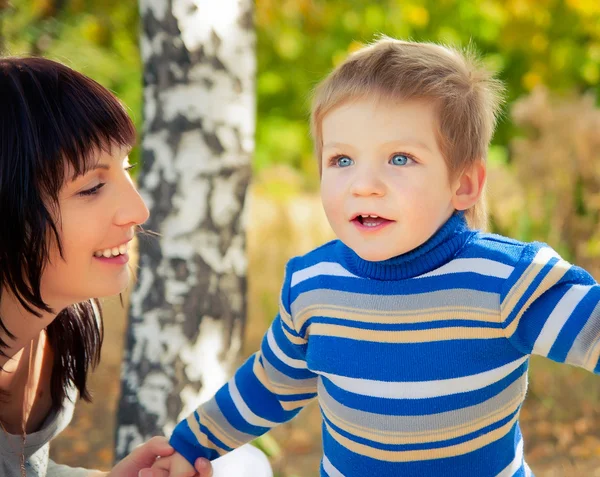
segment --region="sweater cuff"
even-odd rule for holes
[[[201,457],[211,460],[219,456],[215,452],[198,444],[195,438],[191,439],[184,434],[191,434],[191,431],[184,420],[183,422],[177,425],[168,443],[193,466],[196,460]]]

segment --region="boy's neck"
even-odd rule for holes
[[[370,262],[359,257],[352,249],[341,243],[339,245],[344,264],[353,273],[360,276],[380,280],[399,280],[412,278],[433,271],[451,260],[467,241],[475,232],[469,229],[462,211],[452,215],[436,233],[420,246],[402,255],[378,262]]]

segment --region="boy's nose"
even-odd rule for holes
[[[351,191],[354,196],[381,196],[385,194],[385,186],[381,177],[374,171],[360,171],[357,175],[351,186]]]

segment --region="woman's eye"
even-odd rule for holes
[[[390,158],[390,163],[394,165],[402,166],[414,161],[410,156],[403,154],[395,154]]]
[[[106,184],[104,183],[99,183],[99,184],[89,189],[84,190],[79,192],[80,197],[81,196],[89,196],[94,195]]]
[[[354,162],[353,160],[346,156],[340,156],[336,158],[335,157],[335,162],[338,167],[347,167],[353,164]]]
[[[132,163],[134,164],[129,164],[124,167],[124,170],[128,172],[133,169],[136,165],[136,163]]]

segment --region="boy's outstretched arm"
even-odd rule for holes
[[[290,284],[293,260],[288,263],[281,293],[279,312],[263,339],[260,351],[249,358],[237,371],[232,379],[220,389],[212,399],[203,404],[187,418],[177,425],[170,439],[170,444],[191,463],[198,457],[205,457],[212,460],[258,437],[277,425],[291,419],[316,396],[317,376],[307,368],[306,359],[307,338],[297,331],[291,315],[290,300]]]
[[[600,286],[586,271],[563,260],[546,244],[532,243],[525,248],[514,270],[507,280],[501,296],[502,319],[506,335],[512,344],[522,353],[542,355],[558,362],[562,362],[585,368],[600,375]]]

